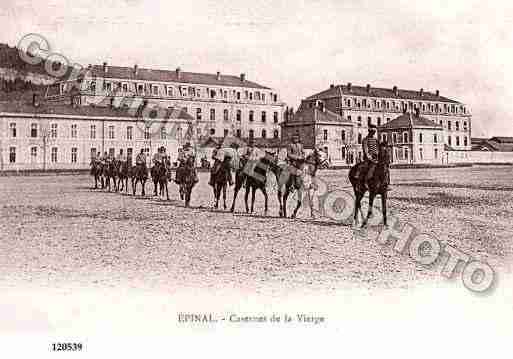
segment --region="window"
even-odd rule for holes
[[[383,133],[381,137],[382,137],[382,142],[386,142],[387,138],[386,133]]]
[[[351,121],[351,116],[347,116],[348,121],[352,122]]]
[[[265,103],[266,98],[265,93],[262,93],[261,97],[262,95],[262,101],[264,101]]]
[[[210,98],[214,99],[216,96],[216,91],[214,90],[210,90]]]
[[[114,131],[114,127],[115,126],[111,125],[109,126],[108,127],[108,138],[110,139],[114,139],[115,137]]]
[[[360,144],[362,143],[362,134],[360,133],[358,134],[357,143]]]
[[[455,123],[455,127],[458,132],[459,130],[459,121],[456,121]]]
[[[213,135],[215,135],[215,129],[213,128],[210,129],[210,134]]]
[[[10,147],[9,150],[9,163],[15,163],[16,161],[16,147]]]
[[[408,143],[408,133],[406,132],[404,133],[403,134],[403,143]]]
[[[131,126],[127,126],[126,137],[127,140],[132,140],[133,138],[133,127]]]
[[[123,83],[122,88],[123,92],[128,92],[128,85],[127,83]]]
[[[240,138],[241,136],[241,129],[237,129],[236,132],[236,137]]]
[[[261,133],[261,137],[265,139],[266,137],[266,131],[264,128]]]
[[[278,101],[278,96],[279,95],[275,94],[273,96],[273,101],[276,102]]]
[[[51,161],[52,163],[56,163],[57,161],[58,150],[57,147],[52,147],[51,150]]]
[[[419,133],[419,143],[422,143],[423,142],[423,138],[422,133]]]
[[[449,121],[447,122],[448,130],[451,130],[451,121]]]
[[[409,151],[408,148],[405,148],[403,149],[404,153],[404,159],[407,160],[408,160],[409,155]]]
[[[33,146],[35,147],[31,147],[30,151],[31,159],[31,163],[35,163],[37,160],[37,147]]]
[[[72,124],[71,127],[71,138],[77,138],[77,124]]]
[[[367,120],[367,125],[368,127],[371,126],[372,122],[371,117],[368,117]]]
[[[325,129],[323,131],[323,140],[326,141],[328,140],[328,131],[329,130]]]
[[[357,121],[358,127],[361,127],[362,125],[362,120],[361,116],[358,116]]]
[[[77,163],[77,155],[78,149],[76,147],[72,147],[74,148],[71,148],[71,163]]]
[[[392,136],[393,140],[393,143],[397,143],[397,134],[395,133],[393,133],[393,138]]]
[[[255,130],[251,129],[249,131],[249,138],[254,138],[254,131]]]
[[[437,140],[437,134],[435,134],[437,133],[433,134],[433,142],[435,143],[439,142]]]
[[[37,138],[38,134],[37,135],[38,129],[38,127],[36,123],[32,123],[31,126],[31,137],[33,138]]]
[[[467,136],[465,136],[463,137],[464,141],[464,146],[468,146],[468,141]]]
[[[160,134],[161,140],[166,140],[167,138],[167,134],[166,129],[164,126],[162,127],[161,128]]]
[[[249,121],[252,122],[254,121],[254,112],[255,111],[251,110],[249,112]]]
[[[439,122],[441,127],[443,127],[443,120],[440,120]]]
[[[341,149],[341,158],[344,159],[346,158],[346,150],[343,146]]]
[[[249,99],[252,100],[253,100],[253,94],[251,91],[249,94]]]
[[[210,119],[211,121],[215,121],[215,109],[211,108],[213,109],[210,109]]]
[[[381,119],[379,116],[377,119],[377,126],[381,126]]]
[[[96,125],[91,125],[90,128],[90,137],[91,139],[95,139],[96,137]]]
[[[201,120],[201,108],[197,108],[196,111],[196,118],[197,120]]]
[[[239,92],[237,92],[236,95],[237,100],[240,100],[241,98],[241,93]]]
[[[227,137],[229,132],[229,130],[228,129],[224,129],[224,137]]]
[[[57,138],[57,131],[58,127],[56,123],[52,123],[54,124],[51,124],[51,137],[53,138]]]
[[[249,97],[248,91],[246,89],[245,94],[245,99],[248,99]]]
[[[127,148],[127,158],[129,162],[129,164],[132,163],[130,162],[133,155],[133,148]]]
[[[387,118],[386,121],[387,123],[390,122],[390,118]]]
[[[460,140],[459,136],[456,136],[456,146],[459,146],[460,144]]]
[[[274,130],[273,133],[273,137],[275,138],[279,138],[279,131],[278,130]]]
[[[342,130],[341,133],[341,140],[344,141],[345,141],[346,137],[346,135],[345,130]]]
[[[273,117],[273,121],[274,123],[278,123],[279,119],[278,118],[278,112],[274,112]]]
[[[266,113],[267,112],[263,111],[261,113],[261,121],[265,123],[266,121]]]
[[[152,87],[153,91],[153,95],[156,95],[154,96],[158,95],[158,87],[159,86],[155,85],[153,86]]]
[[[450,135],[448,137],[448,145],[452,145],[452,139]]]
[[[170,97],[174,96],[173,95],[173,87],[171,86],[167,86],[167,95]]]
[[[109,148],[109,156],[113,158],[115,155],[115,149],[113,148]]]
[[[17,134],[16,127],[16,123],[10,123],[9,126],[10,136],[13,138],[15,138]]]
[[[421,148],[419,148],[419,156],[420,160],[423,160],[423,149]]]
[[[228,121],[229,119],[229,114],[228,109],[224,109],[223,113],[223,117],[224,121]]]
[[[137,92],[140,94],[144,92],[144,86],[143,84],[139,84],[137,88]]]
[[[435,148],[434,151],[434,158],[437,159],[438,157],[438,149]]]

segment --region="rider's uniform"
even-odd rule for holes
[[[213,177],[221,167],[226,158],[230,158],[229,169],[227,169],[228,181],[231,186],[233,184],[233,180],[231,170],[232,169],[238,170],[239,158],[238,153],[235,149],[228,147],[222,147],[224,148],[215,149],[212,156],[215,161],[213,168],[211,172],[211,178],[209,182],[212,186],[213,182]]]
[[[305,157],[304,149],[302,144],[298,142],[299,143],[292,143],[288,145],[287,150],[287,158],[291,166],[290,169],[292,173],[290,174],[294,174],[295,185],[298,189],[301,185],[301,178],[300,174],[301,168],[301,162]]]
[[[136,165],[141,165],[145,167],[146,169],[146,154],[144,153],[139,153],[136,158]]]
[[[189,148],[183,148],[181,152],[180,151],[178,156],[179,166],[176,172],[176,182],[180,183],[182,182],[183,172],[185,168],[185,165],[189,159],[190,158],[195,158],[195,153],[194,149],[191,147]],[[196,171],[195,164],[193,164],[192,168],[194,176],[194,181],[196,182],[198,181],[198,177]]]
[[[367,136],[363,139],[362,144],[364,159],[365,164],[366,162],[366,168],[367,172],[365,178],[367,183],[371,179],[374,173],[378,160],[378,142],[376,138]]]

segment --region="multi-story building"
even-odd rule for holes
[[[357,157],[361,157],[361,140],[366,136],[368,127],[370,123],[380,126],[385,124],[402,115],[406,111],[414,114],[417,108],[421,116],[441,126],[443,130],[441,142],[448,145],[447,149],[462,150],[471,150],[471,114],[467,106],[460,102],[441,96],[438,90],[434,93],[428,92],[421,89],[417,91],[399,89],[395,86],[389,89],[385,88],[374,88],[369,85],[365,86],[353,86],[350,82],[347,85],[331,85],[330,88],[305,99],[301,106],[321,100],[329,111],[339,114],[342,118],[351,122],[355,125],[355,140]]]
[[[355,125],[338,114],[327,109],[322,101],[310,102],[304,100],[296,112],[286,111],[286,120],[282,124],[282,135],[283,143],[290,143],[293,135],[298,134],[305,149],[309,150],[315,147],[321,147],[327,154],[332,163],[343,163],[352,162],[351,158],[352,138]]]
[[[75,79],[57,83],[50,88],[46,96],[49,101],[67,101],[71,96],[78,105],[85,106],[89,105],[108,106],[111,102],[118,106],[132,107],[134,103],[140,103],[143,99],[150,106],[181,108],[195,118],[201,129],[200,137],[233,135],[242,138],[279,138],[284,106],[277,91],[248,80],[244,73],[239,76],[226,75],[219,72],[215,74],[185,72],[178,68],[173,71],[144,69],[137,66],[127,67],[108,66],[105,62],[102,66],[89,66]]]
[[[176,156],[178,148],[186,141],[196,141],[200,143],[209,137],[235,136],[244,139],[251,137],[261,141],[281,139],[280,126],[283,117],[284,107],[277,91],[247,80],[244,74],[237,76],[183,72],[179,69],[169,71],[107,66],[90,66],[73,79],[52,84],[47,89],[44,102],[35,98],[32,103],[10,102],[0,104],[0,166],[2,170],[23,169],[52,169],[87,168],[94,152],[108,152],[118,154],[120,150],[135,156],[142,148],[150,157],[161,146],[165,146],[171,157]]]

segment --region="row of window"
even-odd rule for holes
[[[375,123],[372,118],[371,116],[367,117],[367,126],[374,124],[378,126],[382,126],[382,121],[381,117],[377,117]],[[460,121],[455,121],[454,124],[454,129],[457,131],[461,130],[460,129]],[[362,127],[362,116],[358,116],[356,124],[357,122],[358,127]],[[462,125],[462,129],[463,131],[467,131],[468,127],[467,126],[467,121],[463,121]],[[452,123],[449,119],[447,122],[447,127],[445,127],[449,130],[452,130]],[[346,117],[350,121],[352,121],[352,117],[350,115]],[[439,121],[440,126],[444,127],[443,124],[443,120]],[[388,118],[387,118],[385,123],[387,123],[392,119]]]
[[[229,115],[229,110],[224,108],[223,113],[223,121],[230,121],[231,119]],[[248,118],[249,122],[255,122],[255,111],[250,110],[248,114]],[[212,122],[216,120],[216,109],[210,109],[210,114],[209,118]],[[242,120],[242,110],[238,109],[235,114],[236,121],[241,122]],[[264,123],[267,121],[267,111],[261,111],[260,116],[261,122]],[[196,120],[202,120],[202,109],[197,107],[196,112]],[[273,114],[273,122],[278,124],[279,120],[279,114],[276,110]]]
[[[30,160],[32,164],[37,162],[40,150],[37,146],[31,146],[30,149]],[[9,163],[16,163],[17,159],[17,147],[9,147]],[[58,163],[58,147],[50,147],[50,159],[51,163]],[[72,146],[70,153],[70,157],[71,163],[77,163],[78,159],[78,148]]]
[[[53,138],[57,138],[58,124],[51,124],[50,131],[46,131],[46,129],[40,129],[37,123],[32,123],[30,130],[30,138],[36,138],[40,136]],[[178,138],[183,138],[183,133],[182,128],[174,128],[175,134],[170,133],[168,129],[162,127],[160,131],[160,139],[164,140],[173,138],[175,136]],[[110,124],[107,128],[107,139],[115,139],[115,126]],[[126,126],[126,140],[133,140],[134,134],[134,126]],[[11,138],[15,138],[18,136],[16,123],[10,123],[9,126]],[[90,127],[89,139],[97,139],[97,125],[92,124]],[[78,138],[78,129],[76,124],[71,124],[71,138]],[[144,128],[144,139],[150,139],[151,135],[149,128]],[[262,138],[266,138],[266,131],[265,129],[261,131]],[[278,130],[274,130],[274,136],[276,139],[279,135]],[[211,129],[210,134],[215,136],[215,129]],[[226,128],[224,131],[225,135],[229,134]],[[249,133],[254,134],[254,130],[250,129]],[[198,135],[201,135],[201,129],[198,129]],[[40,134],[39,131],[45,132]],[[240,129],[236,131],[240,131]]]
[[[358,98],[344,98],[343,103],[346,108],[357,108],[370,109],[383,110],[398,111],[419,109],[423,113],[441,113],[466,114],[467,111],[464,105],[458,104],[437,103],[429,102],[424,102],[385,100],[361,98]]]
[[[268,99],[273,102],[278,102],[278,94],[272,92],[268,92],[269,98],[266,93],[258,90],[229,90],[221,88],[211,88],[209,87],[203,88],[185,85],[166,85],[150,83],[116,82],[103,81],[98,82],[95,80],[90,81],[86,81],[86,88],[90,91],[95,92],[99,83],[101,83],[102,91],[113,92],[133,93],[138,95],[155,96],[180,97],[193,97],[197,98],[246,100],[253,101],[260,101],[264,102]],[[71,88],[71,84],[63,84],[61,86],[61,94],[63,94]]]

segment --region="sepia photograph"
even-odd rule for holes
[[[513,331],[513,175],[513,4],[505,1],[247,0],[232,1],[96,0],[0,0],[0,358],[88,357],[218,358],[318,358],[329,357],[458,358],[507,357]]]

